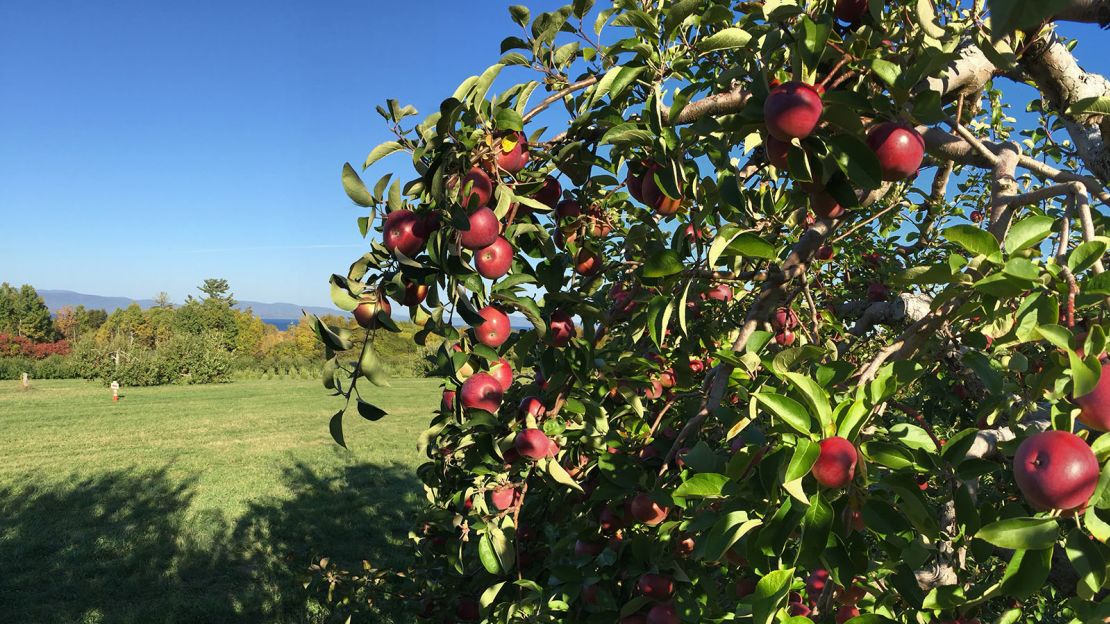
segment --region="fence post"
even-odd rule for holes
[[[22,389],[27,390],[30,388],[29,375],[27,372],[22,372]]]

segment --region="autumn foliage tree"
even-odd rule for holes
[[[1105,621],[1109,530],[1110,376],[1103,376],[1110,282],[1103,265],[1110,157],[1110,81],[1082,70],[1056,23],[1108,21],[1107,3],[1078,0],[962,2],[618,0],[604,7],[580,0],[557,11],[533,15],[524,6],[509,9],[520,29],[503,41],[501,61],[463,83],[423,122],[393,100],[378,109],[397,138],[373,149],[362,168],[398,152],[410,157],[415,176],[366,184],[349,164],[341,175],[348,196],[369,211],[357,221],[371,249],[331,283],[336,305],[353,312],[370,336],[356,363],[333,356],[351,347],[350,333],[310,318],[329,355],[324,384],[346,400],[330,427],[341,445],[345,412],[377,421],[373,386],[387,383],[374,350],[374,335],[395,330],[390,313],[403,305],[424,329],[414,339],[443,338],[434,364],[445,385],[442,405],[419,440],[428,505],[413,529],[414,563],[406,576],[368,569],[348,578],[322,567],[349,608],[406,608],[433,622],[835,622],[840,624]],[[1028,103],[1009,94],[1012,83],[1033,85],[1041,96]],[[535,78],[511,85],[505,78],[527,71]],[[532,325],[514,332],[509,314]]]

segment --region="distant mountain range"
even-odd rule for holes
[[[116,309],[125,308],[136,302],[143,310],[154,306],[155,302],[150,299],[133,299],[125,297],[114,297],[93,295],[64,290],[47,290],[37,289],[38,293],[44,300],[51,312],[55,312],[63,307],[83,305],[89,309],[103,309],[110,313]],[[268,320],[294,320],[302,318],[302,309],[319,315],[330,314],[343,314],[339,309],[314,306],[302,306],[290,303],[267,303],[251,301],[239,301],[237,305],[239,309],[251,309],[256,316]]]

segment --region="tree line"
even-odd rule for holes
[[[31,284],[16,288],[6,283],[0,285],[0,379],[17,379],[25,371],[35,378],[81,378],[120,382],[124,386],[224,382],[235,378],[317,376],[321,371],[319,360],[323,352],[310,325],[298,322],[281,331],[248,310],[235,309],[237,303],[225,279],[207,279],[198,287],[199,296],[188,296],[183,304],[175,305],[164,292],[155,297],[155,306],[143,310],[137,303],[110,313],[81,305],[62,307],[53,315]],[[395,346],[384,345],[386,363],[398,374],[415,374],[423,372],[422,354],[407,348],[402,335]],[[333,325],[349,324],[351,320],[337,315],[326,320]],[[411,337],[414,327],[405,332]]]

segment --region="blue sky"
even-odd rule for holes
[[[501,39],[519,28],[509,20],[506,2],[416,1],[209,1],[181,3],[117,0],[109,2],[9,0],[0,3],[0,252],[0,280],[100,294],[148,297],[163,290],[179,301],[206,277],[227,277],[239,299],[330,305],[327,280],[331,272],[343,272],[365,247],[354,220],[360,214],[343,193],[338,174],[344,160],[359,165],[373,146],[389,138],[374,107],[392,96],[428,115],[464,79],[497,61]],[[561,2],[530,2],[535,9],[550,10]]]
[[[373,107],[391,96],[427,114],[464,79],[498,60],[500,39],[518,31],[501,0],[380,2],[369,0],[156,3],[147,1],[8,0],[0,4],[0,270],[0,280],[97,294],[148,297],[163,290],[179,301],[207,276],[228,278],[238,298],[329,305],[327,275],[343,271],[365,246],[353,221],[361,212],[346,199],[339,183],[340,165],[346,160],[358,165],[371,147],[389,138]],[[1065,32],[1081,37],[1078,56],[1088,69],[1110,73],[1110,35],[1088,26],[1067,26]],[[536,12],[564,4],[548,0],[525,2]],[[374,180],[385,170],[376,167],[366,179]]]

